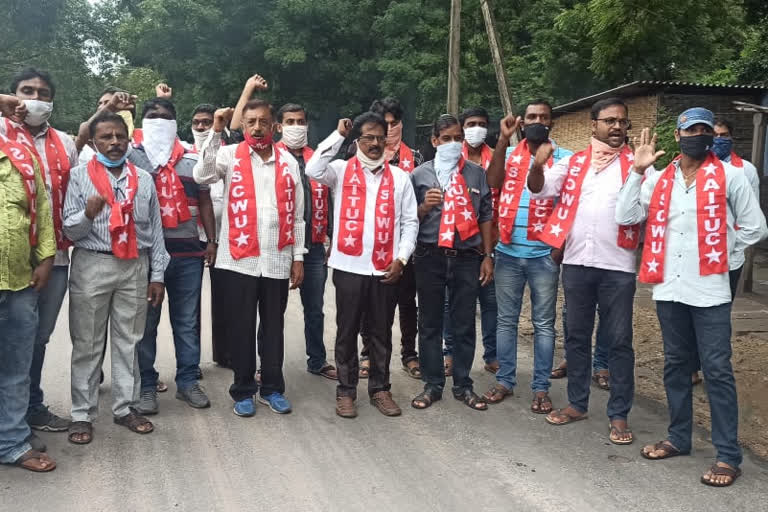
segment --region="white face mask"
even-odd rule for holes
[[[174,143],[177,136],[177,122],[174,120],[155,118],[153,119],[144,119],[142,122],[143,140],[142,144],[146,152],[148,158],[153,168],[165,165],[168,161],[174,147]]]
[[[439,183],[443,189],[446,189],[453,175],[458,170],[458,162],[461,156],[463,146],[462,143],[453,141],[436,146],[436,154],[434,164]]]
[[[362,166],[372,171],[378,168],[384,164],[385,160],[383,153],[378,160],[373,160],[365,155],[358,145],[356,155]]]
[[[296,125],[282,125],[282,141],[289,149],[301,149],[308,145],[307,137],[308,131],[308,126]]]
[[[200,132],[192,130],[193,135],[195,148],[199,151],[201,148],[203,143],[208,137],[212,129],[208,129]]]
[[[471,147],[475,148],[482,144],[485,140],[487,135],[487,128],[480,126],[474,126],[468,128],[464,130],[465,140]]]
[[[51,116],[53,108],[53,103],[37,100],[23,100],[27,110],[27,113],[24,121],[27,125],[35,127],[40,126],[47,122]]]

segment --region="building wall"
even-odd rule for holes
[[[575,112],[563,114],[555,119],[552,137],[558,144],[573,151],[583,150],[589,143],[591,132],[590,113],[591,107],[586,107]],[[647,96],[638,96],[624,99],[629,109],[629,116],[632,122],[632,128],[629,132],[629,137],[639,136],[641,128],[655,126],[657,114],[658,97],[654,94]]]

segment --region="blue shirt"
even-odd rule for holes
[[[497,243],[496,249],[504,254],[512,257],[530,259],[549,255],[552,249],[550,246],[541,242],[528,239],[527,234],[530,194],[526,183],[520,198],[519,205],[515,220],[515,223],[510,244]],[[571,156],[574,153],[557,145],[553,141],[554,147],[553,160],[557,161],[563,158]],[[505,162],[509,157],[514,148],[511,147],[507,149]],[[533,163],[533,157],[530,161],[530,167]]]

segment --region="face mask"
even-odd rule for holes
[[[199,132],[193,130],[193,134],[194,142],[196,149],[200,150],[204,141],[208,138],[211,130],[210,129],[203,131]]]
[[[117,111],[117,115],[123,118],[128,128],[128,133],[129,139],[132,135],[134,130],[133,114],[127,110]]]
[[[282,125],[282,141],[288,148],[297,150],[304,148],[308,144],[307,140],[308,126],[296,125]]]
[[[535,124],[526,125],[524,126],[523,133],[527,141],[533,144],[540,144],[547,140],[548,141],[550,128],[547,126],[540,123],[533,123]]]
[[[244,130],[243,134],[246,142],[250,147],[256,151],[260,151],[265,149],[271,145],[273,140],[272,133],[271,131],[262,137],[256,137],[252,136],[248,130]]]
[[[714,139],[713,146],[713,150],[717,157],[721,160],[725,160],[731,155],[733,144],[733,140],[729,138],[719,137]]]
[[[370,170],[374,170],[380,167],[384,164],[385,160],[385,156],[382,154],[378,159],[374,160],[368,157],[360,148],[358,143],[356,155],[362,166]]]
[[[450,142],[436,146],[436,154],[434,164],[439,183],[443,189],[447,188],[454,173],[457,169],[459,160],[462,152],[462,143],[458,142]]]
[[[98,161],[104,165],[109,168],[113,168],[122,166],[126,160],[127,156],[127,152],[120,160],[112,160],[103,154],[97,151],[96,156]]]
[[[40,126],[47,122],[51,116],[53,108],[53,102],[46,102],[38,100],[23,100],[27,110],[27,113],[24,121],[27,125],[35,127]]]
[[[471,147],[475,148],[482,144],[485,140],[487,135],[487,128],[480,126],[474,126],[467,128],[464,132],[465,136],[465,140]]]
[[[166,165],[169,159],[174,147],[175,140],[177,136],[177,125],[176,120],[172,120],[157,118],[145,119],[142,122],[143,140],[142,144],[147,155],[149,161],[153,168],[160,167]]]
[[[697,160],[705,158],[708,151],[712,150],[714,137],[710,134],[701,134],[703,135],[689,136],[681,136],[679,143],[681,153]]]

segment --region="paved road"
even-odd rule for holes
[[[158,370],[172,389],[160,397],[161,414],[155,417],[156,432],[143,438],[113,424],[109,414],[109,384],[102,387],[102,417],[96,424],[94,443],[84,447],[67,444],[65,434],[42,434],[59,466],[52,474],[36,475],[14,468],[0,466],[0,511],[235,511],[239,510],[364,511],[564,511],[623,510],[638,511],[765,510],[768,466],[747,456],[742,479],[733,488],[722,490],[706,488],[697,481],[701,472],[710,464],[714,453],[701,432],[696,433],[696,455],[653,464],[639,457],[640,443],[655,441],[664,436],[666,412],[642,401],[634,407],[631,419],[639,442],[631,447],[612,446],[606,439],[605,394],[595,389],[591,419],[566,427],[549,427],[541,417],[529,413],[530,341],[523,342],[519,394],[484,413],[470,410],[449,396],[425,412],[408,407],[409,400],[420,388],[420,383],[409,378],[393,359],[393,394],[405,411],[401,418],[385,418],[365,401],[361,401],[357,420],[344,420],[334,415],[334,383],[305,372],[301,309],[298,294],[292,292],[288,312],[285,375],[294,413],[280,417],[262,406],[251,419],[235,418],[227,391],[232,373],[212,366],[207,322],[204,326],[203,380],[214,404],[209,410],[193,410],[174,399],[173,372],[174,365],[167,318],[162,325]],[[63,314],[50,347],[44,381],[48,401],[57,412],[68,412],[70,350],[66,318]],[[333,290],[329,284],[327,296],[326,345],[332,347],[334,321]],[[476,363],[473,377],[479,390],[486,388],[493,379]],[[564,404],[564,381],[555,381],[552,392],[556,405]]]

